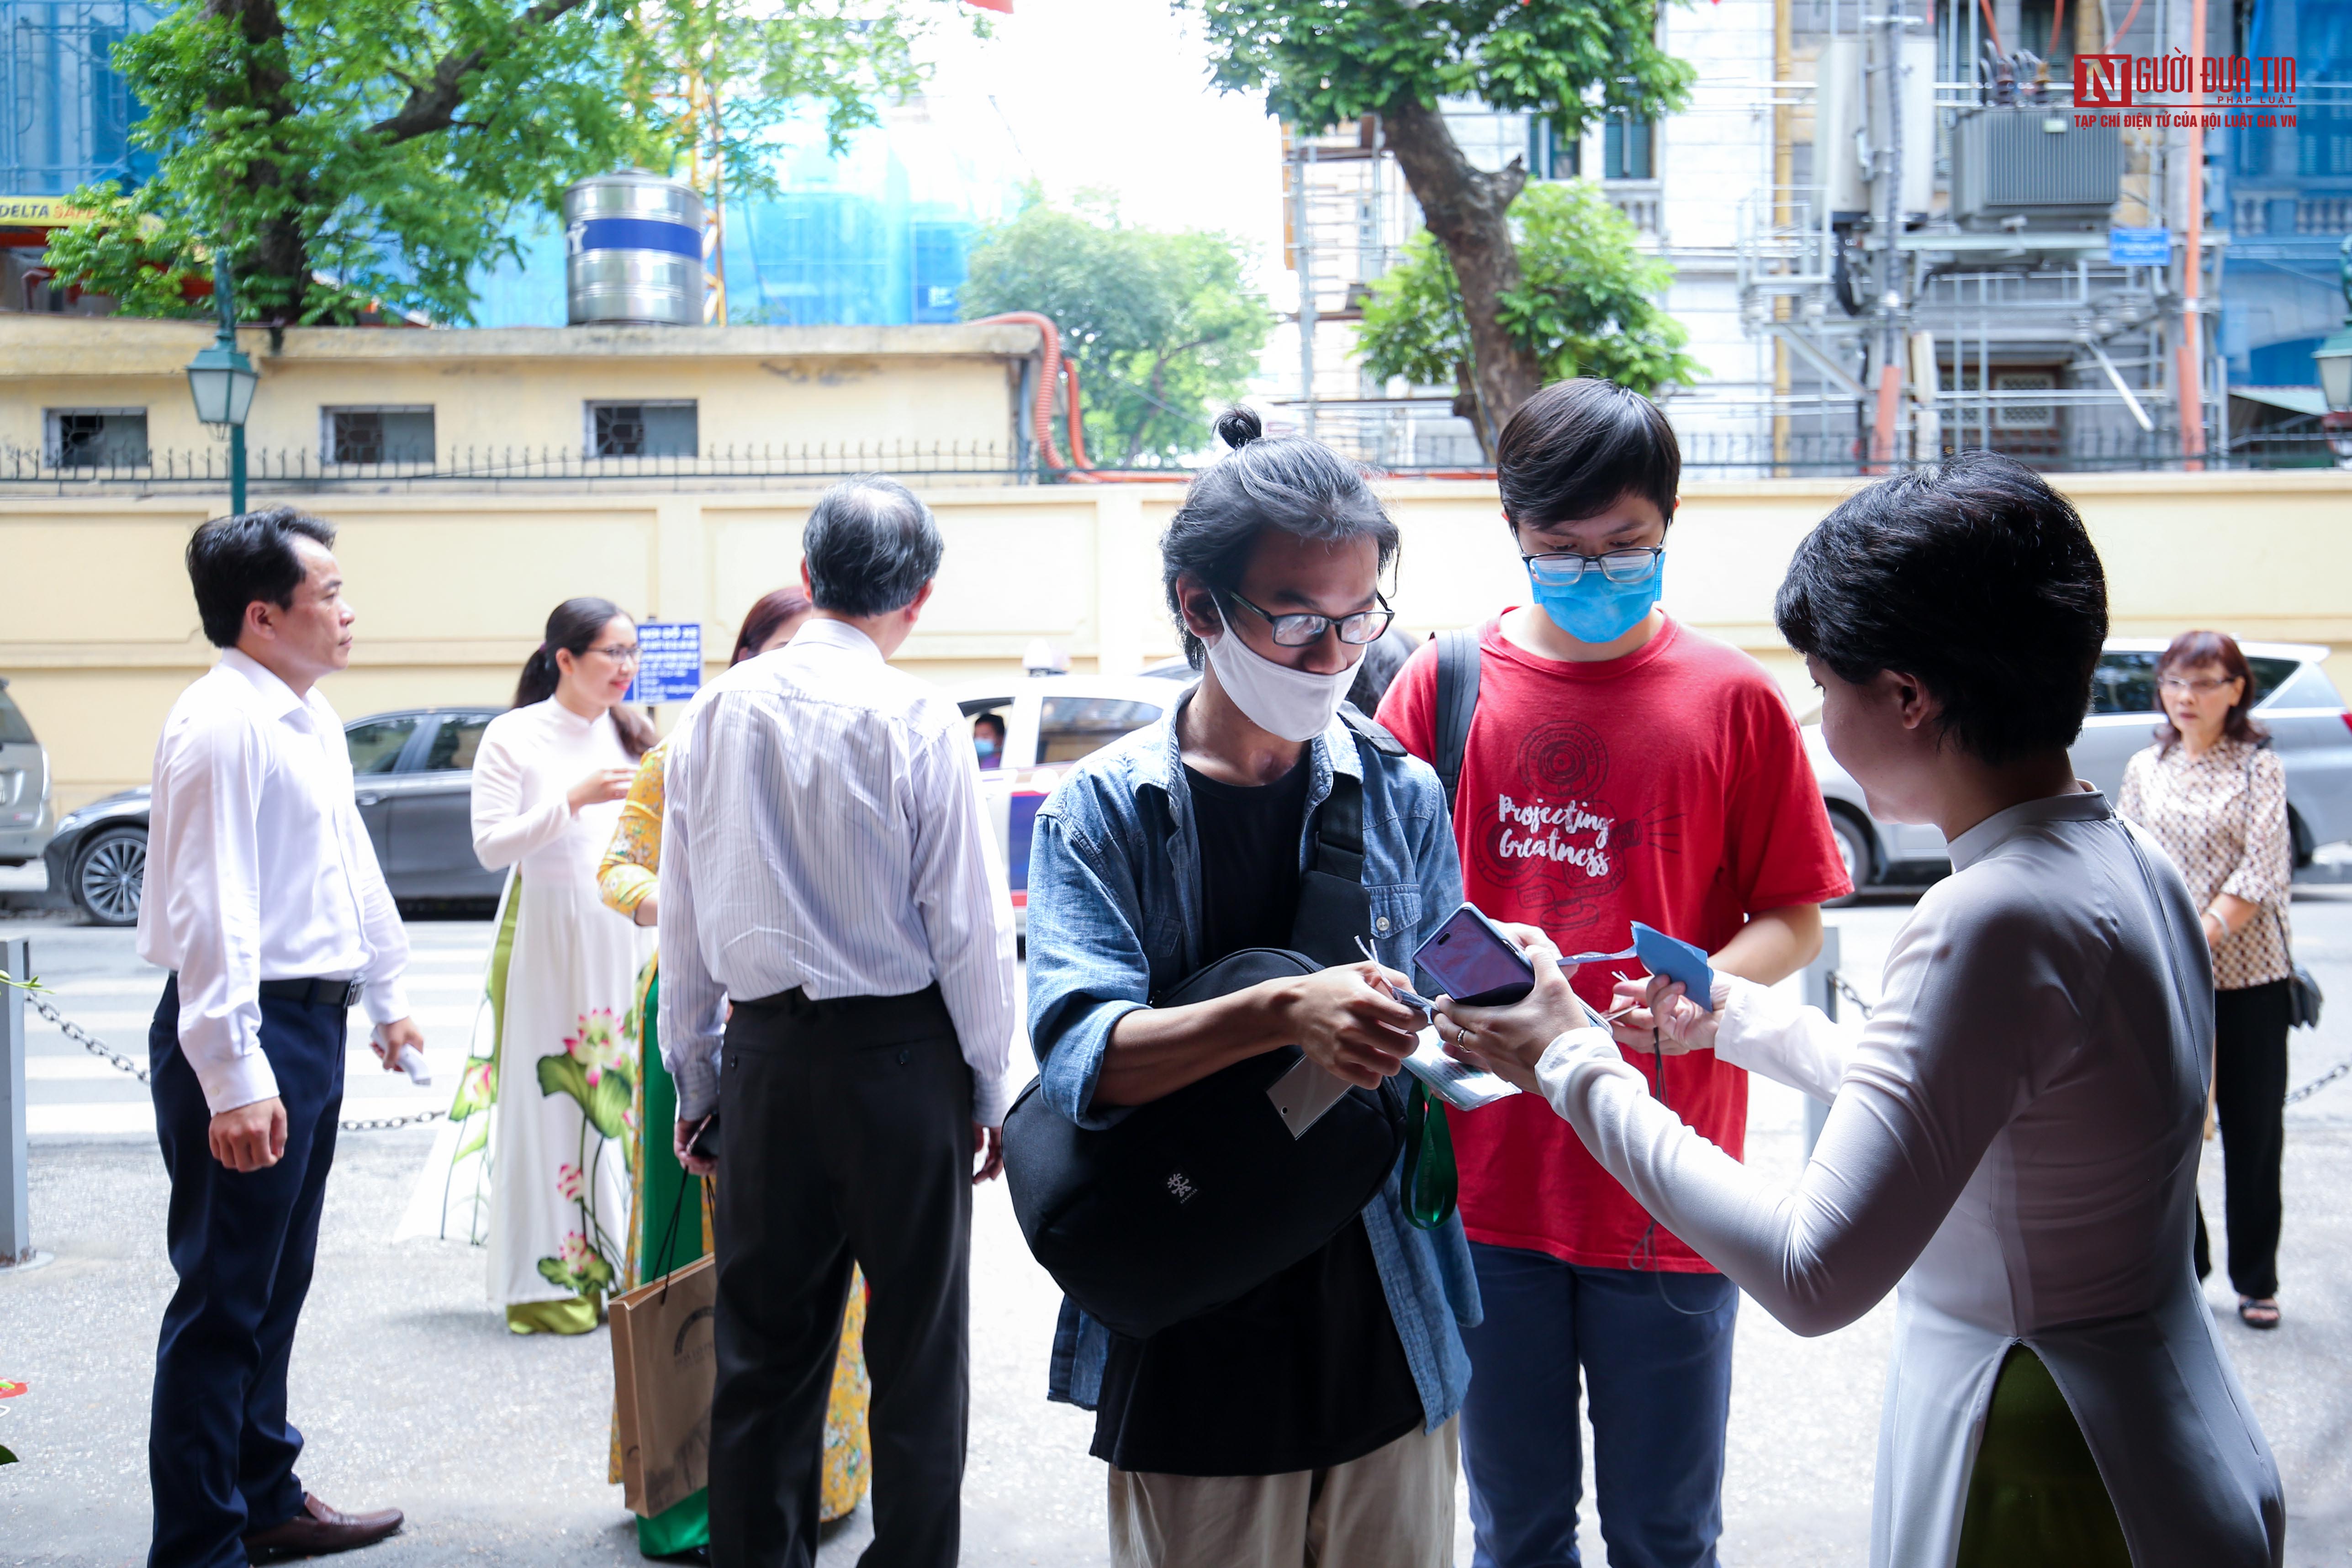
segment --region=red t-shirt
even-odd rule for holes
[[[1538,925],[1568,953],[1625,948],[1633,919],[1717,952],[1755,912],[1835,898],[1851,890],[1797,726],[1775,683],[1752,658],[1669,620],[1645,645],[1621,659],[1590,664],[1545,660],[1505,641],[1496,618],[1481,628],[1481,684],[1458,789],[1454,822],[1466,898],[1495,919]],[[1459,1171],[1459,1208],[1472,1240],[1538,1250],[1581,1266],[1708,1271],[1709,1266],[1661,1228],[1635,1258],[1651,1217],[1587,1153],[1573,1129],[1538,1096],[1517,1096],[1473,1113],[1448,1111]],[[1705,1137],[1740,1158],[1748,1104],[1747,1073],[1704,1051],[1664,1058],[1665,1103]],[[1419,649],[1389,688],[1378,717],[1416,756],[1435,756],[1436,647]],[[1582,967],[1574,988],[1604,1011],[1617,977],[1644,972],[1630,959]],[[1652,1054],[1628,1050],[1625,1056],[1655,1082]]]

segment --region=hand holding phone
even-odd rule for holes
[[[1535,987],[1535,968],[1520,944],[1474,905],[1465,902],[1420,946],[1414,962],[1438,980],[1447,997],[1456,1003],[1482,1007],[1507,1006],[1524,999]]]
[[[1492,927],[1496,939],[1508,945],[1523,965],[1527,981],[1517,1000],[1504,1005],[1482,1005],[1452,994],[1439,999],[1437,1030],[1448,1056],[1494,1072],[1524,1091],[1538,1091],[1533,1070],[1553,1040],[1569,1031],[1593,1027],[1597,1019],[1570,988],[1556,946],[1536,926]]]

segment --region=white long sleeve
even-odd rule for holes
[[[527,799],[525,773],[529,758],[518,748],[532,732],[506,725],[506,719],[534,711],[526,709],[503,716],[487,728],[478,748],[471,781],[471,822],[475,854],[487,870],[509,868],[562,838],[573,816],[563,792],[538,800]]]
[[[215,1113],[276,1095],[278,1082],[260,1044],[259,984],[266,979],[357,977],[367,981],[362,1006],[377,1024],[405,1017],[406,937],[354,802],[348,752],[335,711],[315,689],[300,698],[261,665],[232,649],[176,702],[159,741],[152,777],[147,873],[139,921],[138,952],[177,975],[180,1046]]]
[[[1760,1074],[1826,1103],[1832,1102],[1854,1053],[1856,1031],[1772,988],[1728,976],[1732,991],[1724,1008],[1716,1050],[1722,1061]]]
[[[1950,1255],[1928,1278],[1944,1309],[1969,1321],[2021,1329],[2137,1311],[2159,1296],[2172,1260],[2156,1205],[2169,1121],[2194,1085],[2179,1083],[2165,1003],[2189,1009],[2204,973],[2177,929],[2194,929],[2175,883],[2171,952],[2150,942],[2147,881],[2129,860],[2127,831],[2091,795],[2101,821],[2073,821],[2059,807],[2049,831],[2017,833],[1969,864],[1924,897],[1892,949],[1876,1012],[1852,1044],[1829,1019],[1750,988],[1736,988],[1717,1038],[1723,1055],[1833,1103],[1813,1155],[1793,1188],[1778,1189],[1697,1136],[1649,1095],[1644,1082],[1597,1030],[1562,1035],[1538,1068],[1546,1096],[1602,1164],[1664,1225],[1799,1333],[1825,1333],[1864,1313],[1933,1248]],[[1981,1266],[1987,1255],[2021,1260],[2022,1275]]]

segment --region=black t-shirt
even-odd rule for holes
[[[1325,1247],[1231,1303],[1139,1341],[1114,1334],[1103,1377],[1092,1454],[1127,1470],[1204,1476],[1266,1475],[1327,1468],[1362,1457],[1421,1427],[1424,1414],[1360,1218],[1349,1224]],[[1298,854],[1309,768],[1306,758],[1274,784],[1252,788],[1223,784],[1187,768],[1201,855],[1205,964],[1248,946],[1288,946],[1300,883]]]

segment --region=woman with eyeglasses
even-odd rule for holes
[[[437,1186],[443,1233],[488,1244],[488,1288],[514,1333],[585,1333],[596,1326],[603,1298],[617,1287],[625,1257],[630,1185],[622,1137],[632,1107],[636,1062],[622,1030],[652,934],[603,906],[597,874],[639,759],[656,739],[650,721],[621,704],[637,668],[635,624],[608,600],[583,596],[558,605],[518,683],[514,707],[485,728],[472,775],[474,851],[486,868],[509,868],[485,987],[487,1005],[426,1183]]]
[[[2282,1214],[2281,1169],[2292,969],[2286,915],[2293,865],[2283,764],[2249,713],[2257,697],[2247,660],[2233,639],[2215,631],[2191,631],[2176,637],[2158,662],[2157,743],[2130,758],[2119,795],[2118,810],[2150,831],[2176,863],[2200,911],[2201,931],[2211,950],[2214,984],[2214,1101],[2225,1153],[2227,1262],[2242,1323],[2261,1331],[2278,1327],[2276,1257]],[[2200,1207],[2196,1226],[2195,1260],[2200,1281],[2211,1270],[2208,1238]]]

